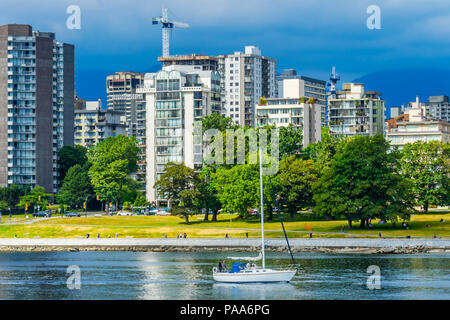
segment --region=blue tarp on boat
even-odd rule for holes
[[[230,273],[236,273],[240,271],[241,270],[245,269],[246,263],[240,263],[234,262],[236,263],[232,263],[232,267],[230,271]]]

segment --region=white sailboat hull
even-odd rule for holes
[[[266,283],[273,282],[290,282],[296,273],[297,270],[283,270],[261,269],[257,269],[255,270],[246,270],[236,273],[214,272],[213,275],[214,280],[218,282],[235,283],[248,283],[255,282],[253,283],[262,282]]]

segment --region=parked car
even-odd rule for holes
[[[160,210],[155,208],[151,208],[148,212],[148,215],[157,215],[160,211]]]
[[[33,217],[51,217],[51,213],[47,211],[38,211],[40,212],[33,213]]]
[[[64,215],[67,217],[81,217],[81,214],[77,212],[68,212]]]
[[[253,215],[257,215],[258,213],[258,209],[256,208],[252,209],[250,209],[248,210],[249,214]]]
[[[128,211],[124,211],[122,210],[118,212],[117,215],[120,216],[131,216],[132,214],[132,213]]]

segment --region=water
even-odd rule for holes
[[[291,283],[265,284],[223,284],[215,283],[212,278],[212,267],[217,265],[218,260],[231,256],[249,256],[249,253],[206,252],[186,253],[182,252],[170,253],[106,252],[56,252],[44,253],[33,252],[29,253],[0,253],[0,299],[234,299],[238,300],[247,299],[450,299],[450,254],[386,255],[366,255],[303,253],[297,253],[295,257],[301,268]],[[68,290],[66,283],[70,274],[66,273],[68,265],[78,265],[81,271],[81,290]],[[368,290],[366,283],[369,275],[366,268],[371,265],[378,265],[381,271],[381,290]],[[285,253],[266,253],[268,266],[290,264],[289,256]]]

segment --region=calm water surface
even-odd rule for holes
[[[450,254],[388,255],[354,255],[307,253],[297,253],[295,257],[301,268],[291,283],[267,284],[223,284],[215,283],[212,278],[212,267],[217,265],[218,260],[233,256],[249,256],[249,253],[206,252],[190,253],[85,252],[56,252],[52,253],[0,253],[0,299],[234,299],[238,300],[245,299],[450,299]],[[366,285],[367,280],[370,275],[366,272],[369,265],[378,265],[381,270],[381,290],[369,290]],[[66,272],[69,265],[78,265],[81,271],[81,290],[69,290],[66,284],[67,278],[71,275]],[[274,266],[291,263],[287,253],[266,253],[267,265]]]

